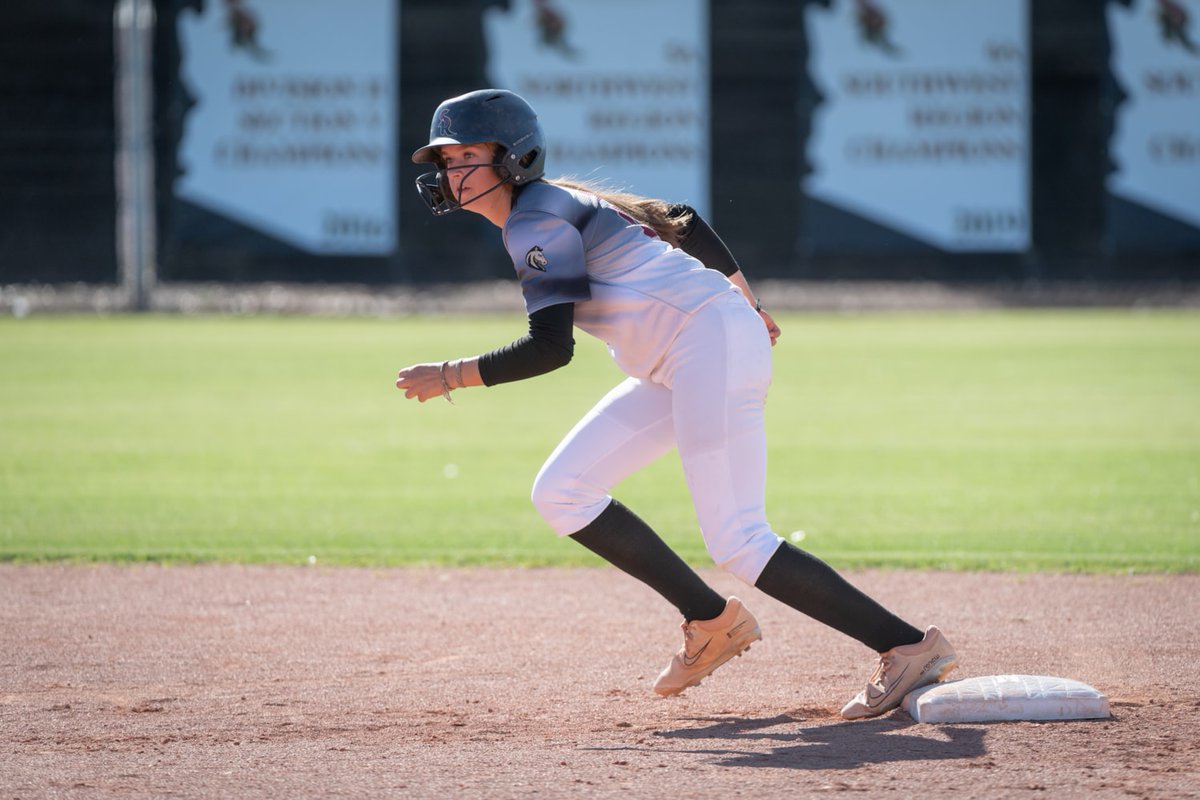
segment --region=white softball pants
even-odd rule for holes
[[[628,378],[613,389],[570,431],[544,464],[535,481],[531,497],[538,511],[561,537],[575,533],[593,521],[611,502],[610,491],[622,480],[677,447],[708,553],[717,565],[752,586],[782,540],[771,530],[765,515],[766,449],[764,406],[771,377],[771,346],[763,321],[738,293],[730,293],[700,309],[685,325],[652,379]]]

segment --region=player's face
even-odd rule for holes
[[[493,191],[502,180],[492,165],[495,161],[494,148],[488,144],[468,144],[464,145],[446,145],[440,148],[441,161],[447,176],[449,185],[458,203],[470,210],[487,215],[485,210],[498,201],[507,202],[509,193],[507,185]]]

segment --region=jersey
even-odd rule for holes
[[[617,366],[633,378],[654,378],[654,371],[688,318],[722,294],[739,291],[724,275],[660,239],[653,230],[637,223],[595,195],[539,181],[523,187],[504,226],[503,239],[521,284],[527,314],[560,303],[575,303],[575,326],[605,342]]]

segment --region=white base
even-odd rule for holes
[[[1071,679],[1046,676],[1016,675],[995,675],[943,682],[913,691],[903,699],[902,707],[918,722],[973,722],[1015,720],[1061,720],[1107,718],[1111,716],[1107,697],[1091,686]]]

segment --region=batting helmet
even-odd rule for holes
[[[493,166],[502,179],[500,184],[511,182],[519,186],[536,180],[544,175],[546,150],[545,134],[533,108],[520,96],[507,90],[487,89],[472,92],[446,100],[437,108],[432,119],[429,143],[415,151],[412,156],[413,163],[438,163],[438,149],[444,145],[496,143],[499,149]],[[461,207],[451,191],[444,169],[419,176],[416,187],[435,215],[449,213]]]

